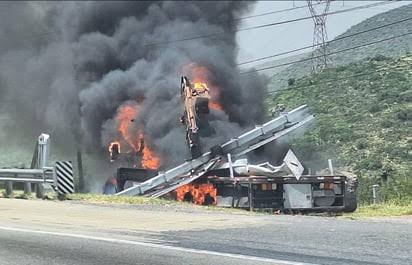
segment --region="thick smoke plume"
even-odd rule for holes
[[[204,2],[171,1],[157,2],[79,2],[1,3],[3,25],[0,29],[0,89],[2,99],[16,108],[8,108],[13,124],[8,127],[8,132],[16,136],[34,137],[43,131],[49,131],[56,144],[69,151],[81,147],[91,154],[106,155],[109,143],[120,136],[116,116],[120,108],[133,105],[137,114],[128,130],[132,132],[142,131],[146,143],[161,157],[163,166],[172,165],[189,157],[185,141],[185,128],[179,124],[182,108],[180,93],[180,75],[190,75],[190,65],[206,67],[209,85],[218,88],[217,100],[224,110],[212,110],[210,124],[215,133],[201,140],[209,147],[237,135],[245,128],[261,121],[263,113],[262,100],[265,84],[257,74],[241,75],[236,65],[237,49],[234,30],[239,27],[237,18],[250,9],[252,2],[246,1],[229,2],[223,1]],[[174,41],[210,33],[225,32],[214,37],[182,41]]]

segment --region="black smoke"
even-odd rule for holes
[[[116,111],[125,104],[137,105],[139,110],[133,126],[141,126],[144,130],[145,138],[153,149],[161,155],[164,166],[174,164],[188,158],[188,151],[185,142],[185,131],[178,121],[182,111],[180,92],[180,75],[191,75],[184,70],[187,65],[194,64],[206,67],[209,72],[209,81],[220,90],[219,100],[225,111],[212,111],[210,124],[216,133],[203,140],[207,148],[237,135],[246,128],[261,121],[263,114],[263,94],[266,82],[256,74],[242,75],[236,64],[237,50],[235,30],[240,26],[236,18],[249,11],[254,3],[249,1],[208,1],[114,2],[63,2],[1,2],[3,24],[0,30],[0,86],[1,97],[19,106],[17,110],[9,113],[13,118],[14,123],[8,127],[8,132],[16,136],[34,137],[43,131],[49,132],[58,146],[65,151],[83,147],[91,154],[104,154],[110,141],[118,134],[115,119]],[[214,37],[182,41],[177,40],[222,32]]]

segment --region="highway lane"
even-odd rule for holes
[[[281,216],[237,214],[207,211],[197,208],[184,207],[178,209],[160,206],[114,206],[93,205],[64,202],[0,200],[0,264],[59,264],[173,264],[178,262],[182,264],[297,264],[412,264],[410,249],[412,242],[412,218],[404,218],[360,220],[303,216]]]
[[[311,265],[307,263],[299,263],[283,260],[278,260],[274,259],[215,251],[211,251],[180,247],[129,240],[68,233],[5,227],[0,227],[0,250],[1,264],[5,265],[26,264],[49,265],[53,264],[64,265],[79,265],[88,264],[92,265],[131,264],[153,265],[174,264],[224,264],[233,265],[237,264],[241,265],[264,264],[291,265]]]
[[[300,216],[275,216],[276,221],[272,224],[246,229],[228,228],[223,232],[217,229],[207,229],[199,231],[162,232],[161,239],[165,241],[177,241],[179,246],[190,246],[201,249],[206,248],[212,250],[222,249],[227,252],[249,254],[266,257],[318,264],[351,264],[355,265],[380,264],[412,264],[412,223],[376,220],[372,221],[357,221],[341,219]]]

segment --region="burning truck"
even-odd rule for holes
[[[356,176],[347,173],[332,174],[328,171],[321,174],[303,174],[304,169],[291,149],[289,150],[280,166],[274,166],[267,162],[258,165],[250,164],[247,159],[239,159],[233,163],[223,160],[218,165],[201,177],[190,183],[182,186],[172,192],[174,198],[179,201],[190,202],[199,205],[213,205],[221,207],[231,207],[249,209],[266,209],[277,210],[288,213],[305,212],[351,212],[356,210],[357,205],[355,192],[357,185]]]
[[[119,167],[117,171],[117,190],[119,195],[141,195],[153,197],[171,197],[179,201],[185,201],[200,205],[213,205],[225,207],[233,207],[253,209],[270,209],[285,212],[326,211],[353,211],[357,208],[355,192],[357,184],[356,177],[349,174],[335,174],[331,173],[308,175],[293,151],[289,150],[281,164],[276,166],[267,162],[255,165],[250,163],[245,157],[249,153],[287,134],[313,119],[305,105],[284,114],[233,139],[221,145],[215,146],[203,154],[199,137],[203,127],[199,125],[209,112],[210,104],[210,90],[205,82],[192,82],[184,75],[181,79],[181,92],[184,109],[184,114],[181,120],[186,126],[186,138],[192,159],[166,171],[159,171],[160,158],[146,144],[141,130],[138,139],[134,141],[127,134],[123,134],[123,141],[127,142],[132,148],[125,155],[133,160],[131,167]],[[132,112],[126,110],[118,115],[119,121],[129,121],[125,124],[120,122],[119,131],[128,131],[124,127],[133,122]],[[109,148],[111,161],[115,161],[122,156],[120,142],[116,141]],[[129,187],[124,187],[129,181]]]

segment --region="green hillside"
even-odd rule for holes
[[[380,56],[348,65],[326,70],[319,74],[305,77],[297,80],[285,90],[272,95],[267,100],[267,105],[271,111],[284,106],[289,109],[307,103],[316,116],[316,124],[305,131],[304,137],[294,141],[293,146],[307,166],[315,170],[326,167],[326,158],[333,158],[336,166],[347,166],[359,176],[359,198],[361,202],[369,202],[371,198],[371,185],[379,184],[381,188],[382,199],[399,202],[412,201],[412,54],[400,58],[391,59]]]
[[[335,66],[346,65],[353,62],[380,54],[389,57],[399,57],[404,55],[408,52],[412,51],[412,34],[387,41],[374,44],[340,53],[333,54],[328,57],[331,59],[331,67]],[[411,31],[412,27],[412,20],[408,20],[401,23],[357,35],[330,43],[327,51],[331,53],[353,47],[404,34]],[[349,29],[344,33],[335,38],[340,38],[360,32],[410,18],[412,13],[412,4],[400,7],[377,15],[365,20]],[[311,72],[311,60],[291,65],[285,69],[282,67],[280,71],[267,72],[269,76],[275,74],[271,80],[271,90],[286,88],[290,78],[299,78]],[[266,65],[274,65],[282,63],[284,59],[281,61],[277,61],[266,63]],[[302,57],[310,58],[311,53],[305,53]],[[289,61],[297,61],[292,56]]]

